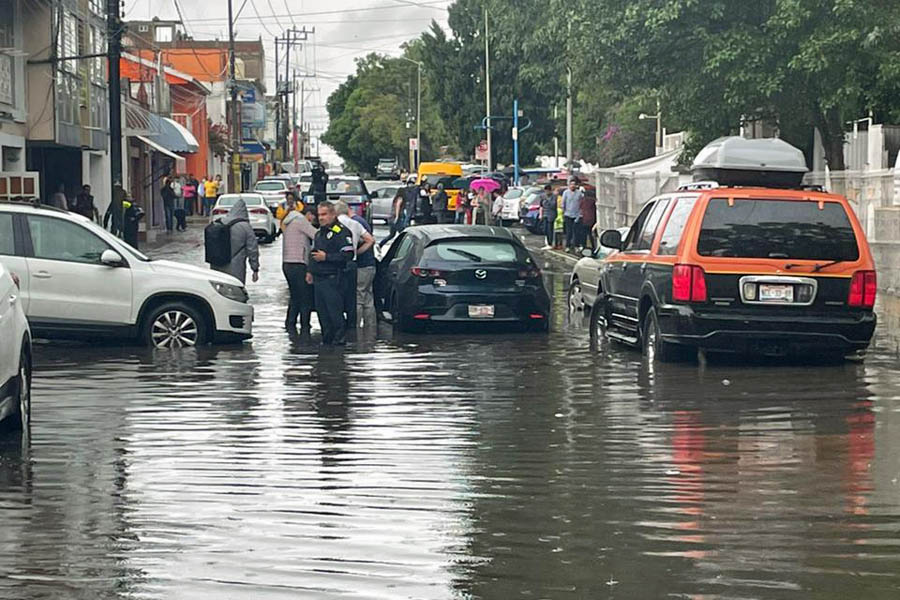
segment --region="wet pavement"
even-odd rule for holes
[[[263,248],[263,278],[249,289],[258,312],[252,344],[174,352],[60,343],[38,345],[31,437],[4,438],[0,448],[0,598],[253,599],[770,598],[900,598],[900,385],[897,346],[884,330],[866,362],[827,366],[756,364],[646,365],[635,352],[613,347],[592,350],[584,324],[565,315],[563,269],[548,268],[546,281],[557,301],[551,334],[393,336],[389,328],[342,351],[292,341],[281,328],[285,293],[277,245]],[[164,252],[196,263],[202,250],[188,239]]]

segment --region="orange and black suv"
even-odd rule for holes
[[[741,138],[721,138],[699,153],[694,165],[695,178],[708,179],[653,198],[642,209],[624,239],[618,230],[604,231],[600,243],[615,250],[601,265],[600,289],[591,314],[593,331],[619,342],[640,347],[650,359],[673,360],[693,354],[698,350],[768,356],[799,355],[829,358],[862,352],[869,344],[875,329],[876,272],[868,243],[847,198],[800,186],[806,169],[801,152],[779,140],[745,140]]]

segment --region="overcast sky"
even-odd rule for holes
[[[271,94],[275,71],[274,38],[290,27],[316,29],[309,44],[295,55],[294,64],[316,78],[307,80],[306,116],[316,136],[327,126],[326,100],[328,96],[355,68],[354,59],[373,51],[397,55],[402,42],[416,37],[429,26],[432,18],[446,27],[447,9],[452,0],[245,0],[233,0],[235,13],[244,5],[236,21],[236,39],[263,39],[266,48],[268,87]],[[177,20],[179,6],[186,23],[187,32],[196,39],[227,39],[227,3],[223,0],[125,0],[126,20],[157,18]]]

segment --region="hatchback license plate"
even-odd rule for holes
[[[469,305],[468,312],[470,318],[493,318],[495,313],[495,309],[494,305]]]
[[[780,285],[760,284],[759,289],[759,299],[761,302],[784,303],[792,303],[794,300],[794,287],[791,285]]]

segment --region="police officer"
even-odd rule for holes
[[[315,304],[318,317],[322,330],[322,344],[344,345],[346,329],[343,312],[344,303],[341,282],[341,276],[350,261],[354,259],[354,250],[351,232],[338,221],[334,205],[330,202],[324,201],[317,205],[318,218],[320,226],[313,243],[310,266],[306,281],[315,285]]]

